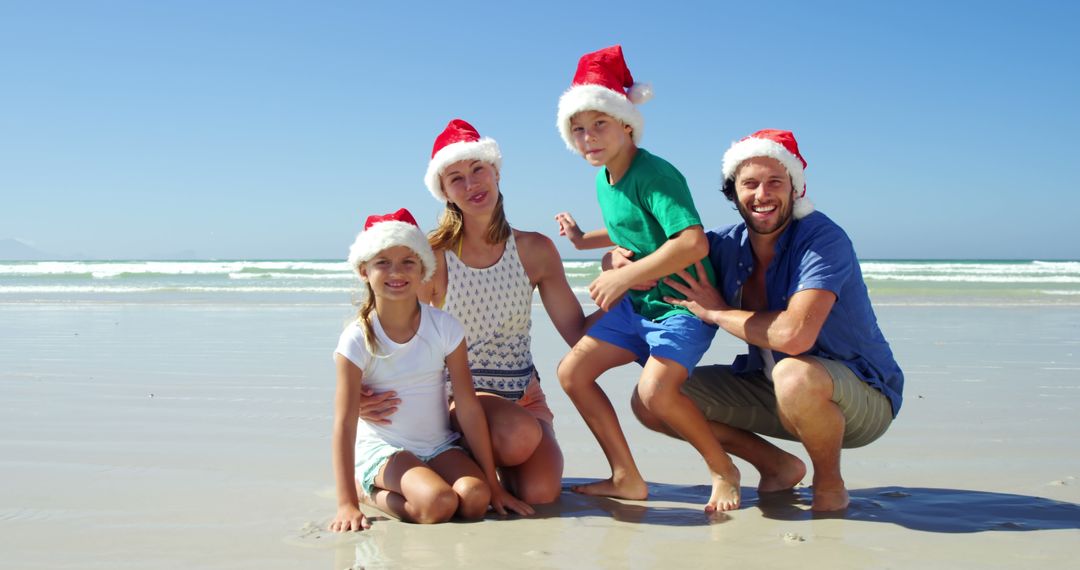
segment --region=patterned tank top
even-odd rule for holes
[[[500,260],[490,267],[477,269],[466,266],[455,253],[449,250],[445,251],[445,261],[448,273],[448,285],[443,309],[456,317],[465,328],[469,363],[476,391],[496,394],[513,401],[521,398],[533,375],[533,361],[531,353],[531,319],[533,287],[521,263],[514,237],[511,233]]]

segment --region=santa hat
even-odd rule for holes
[[[805,169],[807,163],[800,153],[793,132],[765,128],[733,144],[723,155],[722,170],[725,181],[734,179],[739,166],[746,160],[757,157],[768,157],[779,161],[785,168],[791,178],[795,196],[793,207],[794,218],[801,218],[814,211],[814,206],[806,196]]]
[[[501,167],[501,153],[497,142],[490,138],[481,138],[477,130],[469,123],[460,119],[451,120],[441,134],[436,138],[425,177],[425,184],[435,198],[443,202],[447,202],[447,196],[441,185],[440,176],[446,167],[456,162],[469,159],[482,161],[492,164],[498,172]]]
[[[580,59],[571,86],[559,99],[557,125],[564,141],[571,151],[578,152],[574,145],[570,127],[570,118],[578,112],[591,110],[605,113],[632,127],[632,137],[635,144],[639,144],[643,133],[644,119],[635,105],[651,100],[653,93],[650,84],[635,83],[625,63],[621,46],[616,45],[584,55]]]
[[[393,246],[405,246],[413,250],[420,258],[424,268],[423,282],[429,281],[435,272],[435,255],[426,237],[420,229],[411,213],[407,209],[403,208],[391,214],[369,216],[364,225],[364,230],[358,234],[349,251],[348,262],[351,268],[359,275],[359,266],[375,257],[380,252]]]

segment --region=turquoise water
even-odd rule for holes
[[[327,260],[127,261],[50,261],[0,262],[0,302],[32,302],[38,300],[91,300],[129,302],[297,302],[332,303],[347,302],[356,289],[356,278],[344,262]],[[1004,260],[861,260],[865,280],[876,304],[1080,304],[1080,261]],[[588,284],[600,273],[599,263],[592,260],[565,260],[564,267],[571,286],[585,301]]]

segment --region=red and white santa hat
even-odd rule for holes
[[[793,133],[789,131],[770,129],[765,129],[756,132],[734,143],[724,154],[722,164],[724,180],[734,180],[738,167],[746,160],[757,157],[768,157],[779,161],[785,168],[791,178],[795,197],[793,207],[793,216],[798,219],[803,217],[814,211],[814,206],[806,196],[805,170],[807,163],[800,153]]]
[[[644,119],[636,106],[651,99],[653,95],[651,85],[644,83],[635,83],[624,59],[621,46],[616,45],[581,56],[571,86],[560,98],[558,107],[557,126],[564,141],[571,151],[578,152],[574,145],[570,127],[570,117],[581,111],[598,111],[609,115],[632,127],[632,137],[635,144],[639,144],[643,133]]]
[[[435,198],[443,202],[447,202],[447,196],[441,185],[440,176],[447,166],[463,160],[479,160],[492,164],[498,172],[501,167],[501,153],[496,140],[486,137],[482,138],[472,125],[462,119],[452,119],[435,140],[430,161],[425,176],[425,184]]]
[[[359,275],[359,266],[375,257],[380,252],[393,246],[405,246],[410,248],[420,257],[424,270],[423,282],[429,281],[435,272],[435,255],[426,237],[420,229],[412,214],[407,209],[403,208],[391,214],[369,216],[365,222],[363,231],[358,234],[349,251],[348,262],[351,268]]]

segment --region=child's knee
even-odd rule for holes
[[[453,489],[458,499],[458,511],[461,517],[468,520],[475,520],[483,518],[491,501],[491,490],[489,485],[482,480],[475,477],[463,477],[454,483]]]
[[[683,382],[665,382],[653,377],[644,377],[639,380],[636,390],[640,405],[648,412],[662,418],[672,409],[680,395],[680,388]]]
[[[422,496],[411,501],[415,506],[415,522],[422,524],[432,524],[445,522],[451,519],[458,509],[459,501],[457,493],[450,486],[444,486],[437,489],[431,489]]]
[[[565,391],[569,391],[575,387],[579,382],[577,373],[580,360],[580,355],[573,350],[568,354],[559,362],[556,373],[561,386]]]

